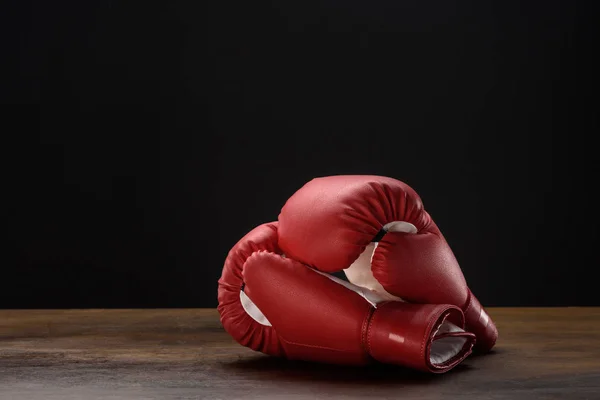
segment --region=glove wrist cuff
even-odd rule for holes
[[[438,373],[446,372],[462,362],[472,351],[476,336],[449,321],[463,321],[463,314],[458,307],[447,305],[420,305],[397,302],[387,302],[378,305],[370,320],[366,337],[366,347],[373,358],[379,362],[397,364],[429,372]]]

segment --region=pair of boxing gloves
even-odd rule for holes
[[[277,221],[260,225],[244,236],[229,252],[218,285],[218,309],[223,327],[239,343],[259,352],[292,359],[336,364],[361,365],[376,362],[395,364],[433,373],[445,373],[460,363],[475,350],[486,353],[494,346],[498,335],[496,327],[477,299],[470,291],[455,256],[415,191],[403,182],[388,177],[353,175],[316,178],[299,189],[283,206]],[[337,278],[333,273],[344,271],[348,281]]]

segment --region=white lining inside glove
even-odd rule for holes
[[[463,348],[467,339],[464,337],[447,337],[436,339],[435,338],[445,333],[458,332],[464,332],[464,330],[446,320],[441,325],[434,335],[434,340],[431,345],[430,352],[430,361],[432,365],[436,366],[444,363],[456,356]]]
[[[240,298],[241,304],[247,314],[257,322],[262,325],[268,326],[272,326],[272,325],[261,311],[252,301],[245,293],[243,290],[240,290]]]

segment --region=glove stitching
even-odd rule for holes
[[[466,309],[465,308],[464,314],[468,314],[467,313],[471,307],[473,303],[472,293],[471,293],[469,289],[468,294],[468,303]]]
[[[366,347],[365,351],[369,356],[371,352],[370,340],[371,336],[371,327],[374,321],[375,317],[375,308],[371,307],[364,320],[362,325],[361,334],[361,346]]]
[[[228,283],[221,279],[218,281],[218,285],[219,285],[226,288],[235,289],[237,290],[239,287],[237,285],[233,285]]]
[[[280,335],[279,336],[280,339],[288,344],[298,346],[313,348],[328,350],[340,352],[347,352],[347,350],[345,349],[339,349],[323,346],[316,345],[312,345],[301,343],[290,341],[284,338]]]

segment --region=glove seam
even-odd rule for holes
[[[361,343],[363,347],[367,347],[363,350],[365,350],[366,354],[370,356],[371,352],[371,329],[370,329],[374,322],[375,318],[375,308],[371,306],[363,322],[361,331]]]
[[[347,352],[347,350],[343,349],[339,349],[323,346],[316,345],[312,345],[301,343],[290,341],[284,338],[279,334],[279,339],[286,343],[286,344],[305,347],[322,349],[327,350],[339,352]]]
[[[464,310],[464,314],[466,315],[468,311],[469,311],[473,304],[473,297],[471,291],[467,289],[468,291],[468,301],[466,309]]]
[[[239,286],[238,286],[225,282],[221,279],[219,279],[218,284],[219,286],[230,289],[235,289],[235,290],[239,289]]]

